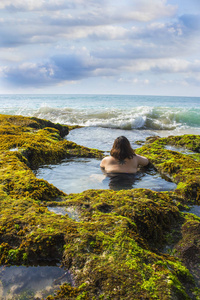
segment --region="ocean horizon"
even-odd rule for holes
[[[83,128],[72,130],[66,138],[81,145],[102,150],[108,152],[110,149],[114,140],[117,136],[124,135],[129,139],[133,147],[137,147],[136,141],[140,140],[143,141],[150,136],[158,136],[165,137],[171,135],[194,134],[200,134],[200,97],[155,96],[127,95],[114,95],[106,94],[102,95],[92,94],[17,94],[8,95],[0,95],[0,114],[19,115],[33,117],[49,120],[53,122],[71,126],[78,125]]]

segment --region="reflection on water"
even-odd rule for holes
[[[123,173],[111,174],[111,173],[107,175],[109,179],[109,185],[110,189],[116,190],[127,189],[131,189],[136,181],[138,176],[136,175],[138,174],[127,174]]]
[[[55,266],[39,266],[35,267],[15,266],[9,267],[0,267],[0,299],[2,300],[13,299],[11,300],[31,299],[35,299],[39,300],[43,299],[49,295],[54,293],[59,287],[62,284],[66,282],[73,284],[72,279],[70,273],[62,268]]]
[[[110,189],[117,190],[125,189],[140,188],[145,188],[150,189],[156,191],[166,191],[173,190],[176,188],[176,184],[170,181],[167,181],[158,174],[154,168],[152,168],[148,167],[145,171],[139,171],[135,174],[127,174],[123,173],[113,174],[109,174],[107,175],[109,180],[108,184]]]
[[[65,160],[61,163],[56,165],[51,165],[42,167],[37,170],[36,177],[44,179],[66,193],[79,193],[86,190],[91,189],[115,189],[113,190],[136,188],[146,188],[151,189],[157,191],[162,191],[173,190],[176,188],[176,184],[166,180],[158,173],[152,168],[148,168],[144,171],[141,171],[136,174],[125,174],[118,176],[107,176],[103,174],[100,168],[100,160],[94,159],[77,158],[75,159]]]

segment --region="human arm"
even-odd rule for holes
[[[137,161],[138,165],[145,166],[147,166],[149,164],[149,160],[145,157],[144,156],[136,155],[137,159]]]

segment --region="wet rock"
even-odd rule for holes
[[[197,218],[193,215],[188,214],[182,227],[181,232],[182,236],[178,243],[176,244],[174,248],[176,257],[180,258],[193,275],[199,288],[200,288],[200,218]]]
[[[171,180],[177,184],[177,187],[174,193],[182,197],[182,202],[193,202],[198,204],[199,199],[200,195],[200,161],[192,156],[174,151],[167,150],[165,145],[171,145],[184,147],[197,153],[199,152],[200,136],[188,135],[183,136],[172,136],[167,138],[163,138],[149,139],[148,144],[135,151],[139,154],[142,154],[147,156],[156,169],[162,174],[168,176]]]
[[[58,162],[64,157],[76,156],[85,157],[102,157],[102,152],[97,150],[79,146],[62,138],[65,133],[66,128],[62,131],[61,127],[47,121],[24,117],[0,116],[0,219],[0,263],[13,265],[54,262],[61,262],[74,275],[75,285],[61,282],[60,290],[54,295],[45,296],[47,300],[56,299],[154,299],[172,300],[197,299],[198,279],[193,271],[186,268],[194,264],[196,273],[199,262],[199,219],[180,212],[179,208],[191,201],[198,201],[199,195],[199,163],[192,158],[180,153],[163,148],[168,143],[183,144],[183,140],[194,151],[198,150],[198,136],[180,138],[170,137],[171,140],[156,138],[136,151],[148,157],[155,168],[161,173],[165,174],[178,184],[177,189],[173,192],[157,192],[146,189],[139,189],[115,191],[109,190],[91,190],[78,194],[71,194],[67,195],[45,181],[37,179],[31,170],[45,163]],[[176,246],[177,257],[160,252],[167,242],[167,237],[178,222],[182,228],[182,238]],[[79,223],[65,215],[57,215],[48,210],[48,203],[54,203],[54,206],[76,207],[81,216]],[[19,151],[8,151],[17,147]],[[14,283],[12,289],[16,290]]]

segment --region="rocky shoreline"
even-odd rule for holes
[[[70,157],[90,157],[103,158],[103,152],[78,145],[63,138],[72,128],[41,119],[18,116],[12,116],[0,115],[0,174],[0,265],[34,265],[60,263],[72,274],[74,284],[63,283],[54,295],[49,295],[45,299],[161,299],[200,299],[200,218],[189,212],[189,204],[200,204],[200,136],[195,135],[173,136],[167,138],[151,137],[135,152],[147,156],[154,167],[163,175],[177,184],[177,190],[168,192],[155,192],[148,189],[138,189],[117,191],[107,190],[89,190],[79,194],[66,194],[44,180],[35,178],[33,170],[44,164],[59,163],[62,159]],[[49,206],[53,207],[57,206],[76,210],[80,216],[78,221],[66,215],[58,215],[48,210]],[[190,155],[166,148],[168,146],[181,147],[194,151]],[[167,246],[170,251],[166,252]]]

